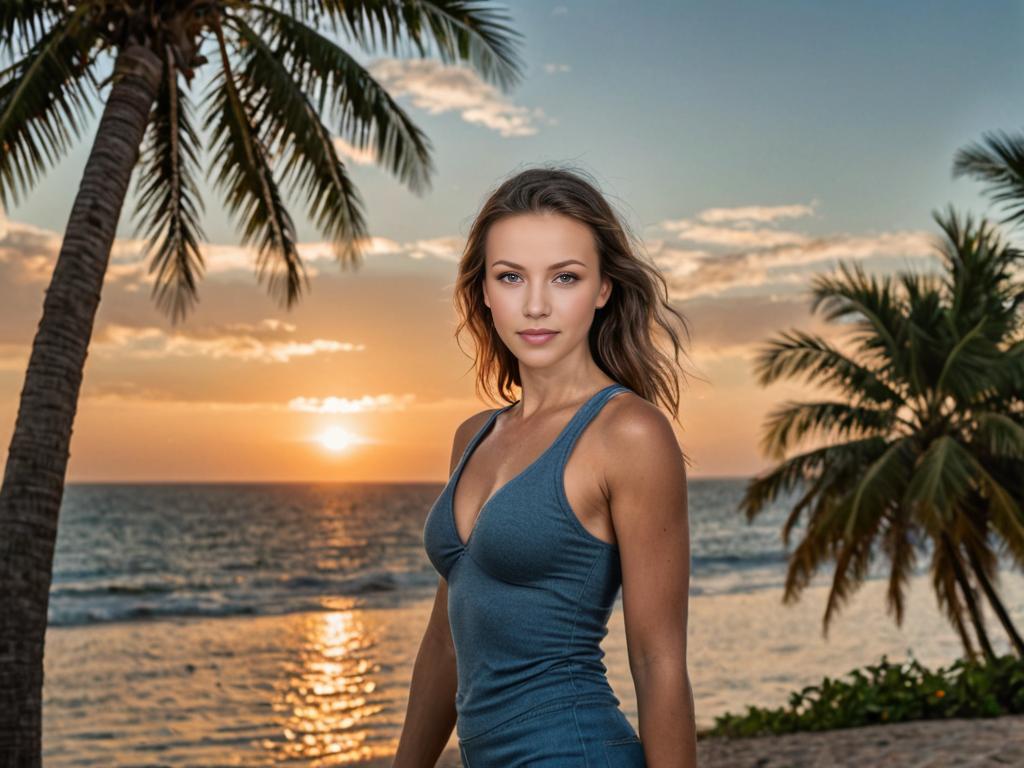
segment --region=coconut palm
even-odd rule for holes
[[[793,493],[795,502],[781,531],[786,547],[803,514],[807,517],[799,544],[790,552],[783,601],[795,601],[823,562],[834,561],[834,571],[823,619],[823,636],[827,636],[830,619],[863,581],[877,548],[888,560],[887,610],[902,625],[907,581],[919,552],[931,545],[930,572],[936,597],[971,657],[976,653],[967,628],[969,622],[986,657],[994,656],[980,607],[979,586],[1018,654],[1024,656],[1024,645],[996,589],[998,550],[1024,565],[1024,402],[1024,336],[1020,313],[1024,287],[1016,273],[1023,253],[1002,242],[990,222],[960,219],[951,207],[945,215],[932,212],[945,237],[935,239],[941,272],[872,276],[859,265],[840,264],[839,274],[815,276],[812,285],[812,312],[821,309],[826,320],[850,327],[847,351],[815,334],[787,331],[764,347],[755,363],[760,384],[801,376],[831,393],[816,402],[787,402],[769,415],[762,448],[780,463],[748,483],[741,506],[749,521],[779,495]],[[818,438],[825,443],[788,455],[802,441]]]
[[[485,79],[506,90],[520,79],[521,64],[512,47],[519,34],[503,23],[504,15],[469,0],[267,0],[258,3],[241,0],[8,0],[0,8],[0,80],[0,204],[24,194],[71,147],[94,100],[103,101],[102,115],[66,228],[31,351],[0,495],[0,764],[40,764],[43,647],[56,532],[73,423],[86,357],[114,235],[131,175],[139,165],[139,228],[145,231],[156,303],[178,323],[196,299],[196,282],[201,273],[198,178],[208,172],[240,229],[242,243],[254,246],[259,276],[279,303],[291,309],[307,281],[297,246],[296,229],[284,201],[286,191],[302,196],[305,210],[333,245],[341,267],[357,266],[367,237],[362,200],[333,144],[335,135],[366,151],[418,195],[427,188],[432,170],[429,141],[376,80],[335,39],[343,35],[363,48],[424,57],[435,50],[444,63],[468,62]],[[189,88],[197,69],[208,64],[211,73],[202,116],[212,144],[205,166]]]
[[[1008,214],[1000,223],[1024,224],[1024,134],[1013,135],[1002,132],[984,133],[982,142],[975,142],[957,151],[953,164],[953,177],[970,176],[985,183],[987,191],[995,202],[1001,203]]]

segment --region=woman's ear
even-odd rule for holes
[[[605,275],[602,279],[602,286],[598,296],[599,302],[596,308],[598,309],[603,308],[610,298],[613,286],[612,281]]]

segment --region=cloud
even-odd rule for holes
[[[698,220],[708,223],[715,223],[744,221],[771,222],[781,218],[798,218],[813,215],[815,203],[813,200],[811,204],[800,204],[769,206],[748,206],[725,208],[712,208],[701,211],[697,216]]]
[[[763,248],[805,244],[812,238],[802,233],[777,229],[772,226],[757,228],[757,224],[773,225],[778,219],[799,218],[813,215],[814,203],[810,204],[802,204],[767,206],[747,206],[727,208],[711,208],[700,211],[693,220],[689,219],[667,220],[661,222],[661,228],[676,235],[679,240],[738,248]]]
[[[544,63],[544,71],[549,74],[568,72],[571,70],[570,65],[562,63]]]
[[[296,357],[305,357],[325,353],[365,351],[365,346],[361,344],[321,338],[299,341],[282,337],[295,331],[295,326],[269,317],[256,325],[235,323],[214,327],[209,326],[185,332],[169,332],[154,326],[131,326],[115,323],[107,323],[95,335],[90,347],[90,353],[123,359],[152,359],[163,360],[169,357],[205,357],[219,360],[226,358],[265,363],[284,363]]]
[[[808,243],[811,238],[807,235],[796,232],[766,228],[752,229],[737,229],[726,227],[707,226],[683,220],[674,222],[664,222],[664,228],[675,233],[680,240],[732,247],[773,247]]]
[[[733,289],[770,286],[806,286],[808,279],[805,268],[846,260],[889,259],[895,265],[906,259],[926,259],[934,256],[934,238],[930,233],[919,231],[900,231],[866,235],[852,235],[844,234],[810,238],[794,243],[787,243],[720,254],[712,254],[674,249],[662,241],[650,251],[662,265],[670,281],[671,290],[676,298],[691,298],[696,296],[720,294]]]
[[[805,204],[704,209],[691,218],[662,220],[659,227],[672,236],[649,241],[648,251],[667,277],[676,298],[716,295],[741,289],[798,288],[808,285],[807,267],[834,264],[840,260],[880,259],[894,266],[901,260],[933,257],[935,249],[935,237],[925,231],[900,231],[861,235],[842,234],[814,235],[773,226],[780,219],[797,219],[813,215],[817,202]],[[672,239],[685,243],[697,243],[706,247],[699,250],[683,248]]]
[[[334,414],[340,413],[353,414],[379,412],[407,411],[417,400],[416,395],[409,393],[399,395],[387,394],[365,395],[358,398],[330,397],[294,397],[287,401],[250,400],[238,399],[224,400],[192,398],[159,386],[151,386],[132,381],[115,381],[85,382],[81,399],[96,402],[133,402],[145,404],[159,403],[162,410],[175,405],[191,411],[201,408],[213,411],[225,411],[296,412]],[[461,400],[445,399],[416,405],[417,410],[466,409],[466,402]]]
[[[362,149],[356,147],[342,137],[334,137],[333,144],[335,150],[340,157],[360,165],[374,165],[377,161],[376,150],[372,144],[368,144],[366,148]]]
[[[536,123],[547,119],[542,109],[512,104],[496,87],[485,82],[473,71],[464,67],[448,66],[434,60],[379,59],[367,67],[372,74],[393,97],[410,96],[413,105],[434,114],[457,111],[465,122],[481,125],[497,132],[504,137],[530,136],[537,133]]]
[[[407,409],[406,405],[415,401],[415,395],[408,394],[398,397],[388,395],[364,396],[357,399],[335,397],[331,396],[322,398],[312,397],[295,397],[288,401],[287,406],[288,410],[311,413],[358,413]]]

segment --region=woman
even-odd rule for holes
[[[636,255],[639,250],[602,194],[579,174],[562,169],[534,168],[515,175],[490,195],[471,228],[455,288],[461,329],[469,327],[477,346],[478,384],[493,382],[508,401],[513,384],[521,388],[521,398],[499,409],[479,412],[456,429],[449,481],[430,510],[423,529],[425,551],[440,576],[434,607],[414,666],[408,708],[394,767],[433,766],[456,726],[462,763],[468,768],[623,766],[696,767],[693,701],[686,666],[689,547],[685,460],[668,419],[652,402],[660,396],[677,413],[679,336],[667,318],[685,319],[669,305],[661,273]],[[607,681],[600,642],[621,586],[629,662],[638,703],[639,736],[625,716]],[[672,340],[675,358],[662,354],[651,339],[655,324]]]

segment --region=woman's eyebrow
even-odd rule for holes
[[[549,266],[548,269],[551,270],[558,269],[573,264],[578,264],[586,269],[587,265],[580,261],[575,259],[570,259]],[[500,264],[504,264],[516,269],[527,269],[523,266],[503,259],[494,262],[491,266],[497,266]]]

